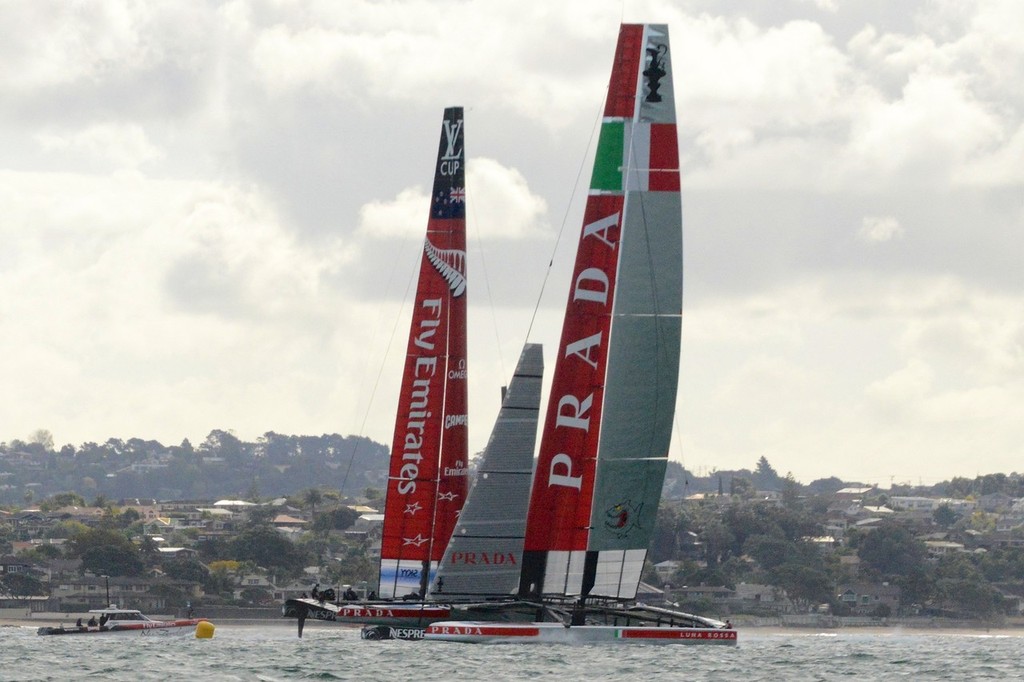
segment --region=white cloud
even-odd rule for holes
[[[506,167],[496,160],[485,158],[476,158],[469,161],[467,167],[467,188],[470,214],[476,218],[480,237],[488,239],[520,239],[542,235],[547,208],[545,200],[532,192],[522,174],[516,169]]]
[[[913,406],[927,396],[933,385],[933,373],[927,364],[917,359],[911,359],[906,366],[880,380],[873,382],[866,387],[865,392],[868,397],[879,404],[886,418],[891,411],[904,409],[908,406]]]
[[[858,237],[864,241],[872,243],[887,242],[896,239],[902,238],[904,234],[904,230],[897,219],[891,216],[866,216],[863,220],[860,230],[858,232]]]
[[[541,225],[548,208],[543,198],[531,192],[522,174],[512,168],[506,168],[492,158],[470,158],[467,163],[467,218],[476,224],[480,237],[491,239],[521,239],[542,234]],[[422,235],[428,214],[429,198],[422,188],[418,186],[404,189],[390,201],[373,201],[363,205],[360,211],[360,233],[376,237],[417,237]]]
[[[48,132],[42,132],[36,135],[36,139],[44,150],[55,153],[77,152],[97,159],[111,162],[118,168],[134,168],[146,162],[164,157],[163,152],[151,143],[141,126],[133,124],[100,124],[67,134]]]
[[[372,201],[364,205],[360,210],[359,233],[375,237],[420,236],[423,232],[430,204],[430,198],[422,188],[418,186],[401,190],[395,198],[389,201]]]

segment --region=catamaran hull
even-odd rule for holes
[[[573,644],[617,642],[631,642],[735,645],[737,641],[737,631],[732,629],[704,628],[686,628],[639,626],[626,627],[595,625],[566,626],[559,623],[551,623],[499,624],[476,621],[449,621],[430,625],[423,636],[423,640],[474,643],[528,643]]]
[[[411,626],[407,626],[367,625],[362,628],[360,635],[361,639],[371,641],[392,640],[419,641],[423,639],[427,627]]]
[[[451,617],[451,609],[448,605],[429,604],[417,602],[406,603],[396,602],[337,604],[307,599],[288,599],[282,608],[283,616],[301,619],[308,619],[354,625],[383,625],[401,628],[418,626],[422,628],[431,623],[444,620]]]

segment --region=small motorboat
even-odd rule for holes
[[[135,609],[122,609],[113,604],[105,608],[89,610],[91,616],[86,623],[79,619],[73,626],[44,626],[37,629],[37,635],[72,635],[125,633],[144,634],[184,634],[192,631],[201,623],[208,621],[204,618],[189,618],[164,621],[151,619]]]

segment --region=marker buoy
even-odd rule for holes
[[[198,639],[208,639],[214,637],[215,626],[211,623],[207,621],[202,621],[196,625],[195,637]]]

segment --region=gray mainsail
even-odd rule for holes
[[[531,483],[543,370],[542,345],[527,343],[522,352],[479,466],[475,482],[469,494],[427,597],[435,601],[481,598],[515,594],[519,586],[526,518]]]

